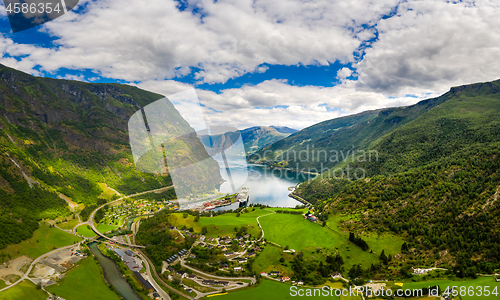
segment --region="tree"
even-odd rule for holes
[[[208,231],[208,230],[207,226],[203,226],[201,231],[202,235],[206,235]]]
[[[382,253],[380,254],[380,258],[385,265],[389,264],[388,263],[388,258],[385,254],[385,250],[382,250]]]

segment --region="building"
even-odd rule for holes
[[[280,280],[280,281],[285,282],[290,280],[290,278],[288,277],[282,277]]]
[[[270,276],[277,276],[281,275],[281,272],[277,271],[272,271],[267,274]]]
[[[236,271],[242,271],[242,267],[234,267],[233,270]]]
[[[247,259],[245,258],[241,258],[237,260],[239,264],[240,263],[246,263],[247,261]]]
[[[186,271],[178,270],[176,274],[180,276],[182,278],[186,278],[188,274],[187,273]]]
[[[152,285],[146,280],[145,280],[139,272],[133,272],[136,277],[141,283],[148,292],[150,292],[154,291],[154,289]]]
[[[128,256],[134,257],[135,255],[136,254],[132,251],[130,250],[128,250],[124,252],[126,253],[124,254],[130,255]]]
[[[118,255],[120,258],[126,255],[122,250],[118,248],[114,248],[113,250],[117,256]]]

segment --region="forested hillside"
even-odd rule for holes
[[[422,101],[412,106],[390,108],[365,112],[355,115],[325,121],[306,128],[284,139],[265,147],[248,158],[253,161],[278,167],[303,168],[328,168],[332,169],[346,164],[356,162],[359,153],[373,149],[379,151],[383,161],[394,160],[399,165],[407,165],[407,158],[401,159],[403,155],[411,156],[433,143],[433,140],[448,138],[452,141],[456,135],[462,140],[472,134],[483,136],[489,129],[485,128],[479,133],[472,132],[482,124],[490,124],[494,120],[494,112],[498,111],[498,97],[500,81],[453,88],[442,96]],[[380,144],[388,142],[387,136],[399,129],[399,136],[405,136],[408,132],[410,136],[399,144],[406,146],[392,149],[391,155],[388,152],[389,146]],[[430,161],[432,156],[442,150],[443,155],[450,153],[450,149],[457,144],[451,143],[433,145],[439,147],[448,147],[449,149],[432,149],[428,152],[418,154],[416,160],[423,159]],[[372,167],[367,169],[372,174],[385,173],[385,168],[376,169],[377,163],[372,160]],[[429,130],[434,130],[433,136],[426,136]],[[409,167],[422,164],[410,162]],[[351,157],[352,153],[356,153],[354,161]],[[411,155],[405,147],[413,150]],[[487,119],[482,120],[483,112]],[[422,135],[417,137],[415,130]],[[398,135],[392,135],[392,138],[398,138]],[[386,152],[391,158],[385,157]],[[395,170],[386,170],[390,172]]]
[[[448,264],[458,276],[472,276],[477,273],[490,273],[500,267],[500,233],[499,229],[500,205],[498,201],[500,190],[500,98],[500,81],[453,88],[447,95],[446,100],[413,120],[372,142],[366,149],[377,151],[379,160],[363,161],[355,159],[339,166],[365,170],[367,176],[358,180],[340,179],[324,175],[300,185],[296,193],[306,200],[315,203],[320,210],[357,216],[344,226],[357,233],[374,231],[391,231],[405,237],[408,241],[403,250],[403,255],[395,264],[406,263],[412,265]]]
[[[170,175],[166,174],[148,174],[136,170],[130,148],[127,127],[130,116],[141,108],[163,97],[131,86],[116,84],[96,84],[36,77],[0,65],[0,228],[0,248],[12,243],[16,243],[31,236],[32,232],[38,227],[38,220],[72,213],[63,197],[79,205],[77,210],[95,204],[103,191],[101,187],[105,184],[123,194],[127,194],[159,188],[171,185]],[[178,117],[177,122],[185,122],[177,113]]]

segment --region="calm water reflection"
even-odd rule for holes
[[[273,170],[264,165],[252,164],[248,164],[248,177],[244,186],[249,187],[249,203],[257,203],[264,204],[275,207],[294,207],[303,204],[287,195],[290,193],[288,188],[306,180],[306,176],[292,172],[277,169]],[[235,176],[244,177],[247,170],[244,166],[239,166],[231,169],[231,175],[234,179]],[[214,209],[214,211],[222,210],[235,209],[239,207],[238,202],[231,205]],[[221,192],[230,192],[229,183],[227,182],[221,186]]]

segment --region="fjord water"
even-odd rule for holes
[[[289,187],[293,187],[298,183],[302,182],[308,179],[306,175],[280,169],[271,169],[265,165],[253,164],[247,164],[231,165],[230,173],[232,178],[236,178],[239,183],[243,177],[248,176],[244,186],[249,188],[249,199],[248,204],[255,203],[263,204],[275,207],[294,207],[297,205],[302,205],[302,203],[288,196],[290,192]],[[229,179],[220,186],[220,192],[230,192],[231,190]],[[215,208],[213,211],[234,209],[238,208],[239,204],[235,203],[227,206]],[[222,178],[227,179],[227,175],[223,170]]]
[[[88,244],[89,248],[92,253],[97,259],[103,270],[104,276],[107,282],[114,287],[117,292],[126,300],[141,300],[141,297],[136,294],[127,281],[123,276],[120,270],[112,259],[103,255],[99,249],[96,241]]]

